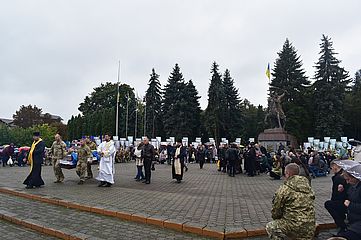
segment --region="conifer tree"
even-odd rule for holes
[[[168,81],[164,88],[164,95],[162,107],[162,114],[164,126],[164,132],[167,137],[175,137],[179,139],[183,137],[182,128],[183,123],[181,121],[184,113],[184,109],[182,112],[182,93],[184,90],[186,84],[185,84],[183,76],[181,72],[178,64],[176,64],[168,79]]]
[[[145,97],[147,110],[146,117],[146,133],[153,138],[158,136],[162,136],[162,128],[163,126],[161,116],[162,94],[161,85],[159,79],[159,75],[156,73],[154,67],[151,72],[147,90]]]
[[[231,141],[233,141],[242,134],[242,130],[241,128],[244,121],[242,117],[241,107],[240,105],[241,101],[239,96],[238,89],[234,85],[234,81],[232,78],[228,69],[226,69],[223,78],[223,85],[225,100],[225,107],[224,105],[225,111],[224,115],[225,121],[225,132],[224,137]]]
[[[342,62],[335,57],[336,54],[333,47],[333,43],[329,37],[323,35],[321,41],[320,48],[321,46],[320,56],[318,61],[315,66],[316,72],[314,77],[315,81],[313,85],[313,95],[314,111],[315,121],[314,119],[316,136],[321,137],[328,136],[337,138],[343,135],[343,128],[345,124],[345,120],[343,114],[344,110],[345,90],[349,81],[349,77],[348,72],[338,65]]]
[[[278,58],[276,60],[272,75],[273,77],[270,86],[270,92],[279,95],[285,93],[285,97],[283,99],[282,106],[286,116],[286,124],[285,126],[286,130],[295,135],[300,140],[305,139],[312,126],[310,116],[309,107],[307,104],[309,96],[308,91],[310,84],[310,82],[305,75],[305,72],[302,66],[302,62],[300,59],[294,46],[286,39],[282,49],[278,54]]]
[[[211,136],[219,143],[221,137],[224,136],[225,130],[225,110],[224,112],[226,102],[225,101],[225,95],[223,83],[221,78],[221,74],[219,72],[219,67],[217,63],[213,62],[211,70],[212,75],[210,85],[208,91],[208,105],[206,111],[206,122],[208,131]]]
[[[198,96],[198,91],[197,91],[195,86],[192,81],[193,80],[189,80],[186,84],[184,89],[182,105],[184,109],[184,117],[181,121],[185,123],[184,130],[184,136],[188,136],[190,139],[194,140],[200,133],[200,124],[201,126],[200,116],[201,110],[199,102],[200,96]]]
[[[357,71],[353,80],[352,83],[350,90],[346,93],[345,106],[345,119],[347,120],[344,129],[345,136],[356,139],[360,140],[361,138],[361,120],[360,122],[361,116],[361,70]]]

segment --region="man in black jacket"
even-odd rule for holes
[[[248,176],[252,177],[255,176],[256,166],[256,151],[254,147],[254,142],[252,142],[251,144],[250,142],[249,148],[246,154],[246,157],[248,161],[248,171],[247,169]]]
[[[330,165],[332,170],[334,174],[332,177],[332,193],[331,200],[325,201],[325,207],[328,211],[334,220],[336,225],[340,229],[339,232],[340,233],[346,230],[345,217],[346,219],[346,207],[344,206],[344,202],[347,198],[347,190],[348,186],[345,179],[342,175],[343,169],[333,162],[331,162]]]
[[[235,175],[235,165],[238,160],[239,157],[237,149],[237,145],[234,143],[232,143],[231,146],[226,152],[225,156],[228,163],[229,173],[228,171],[229,176],[234,177]]]
[[[142,156],[144,166],[145,174],[145,179],[143,182],[143,183],[150,184],[151,174],[151,169],[152,161],[154,160],[155,154],[154,146],[149,143],[149,140],[146,136],[143,141],[144,144],[141,156]]]

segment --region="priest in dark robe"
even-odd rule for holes
[[[45,149],[45,144],[40,137],[40,133],[38,132],[34,132],[33,136],[33,140],[34,140],[29,153],[28,156],[28,162],[30,163],[31,169],[30,167],[30,172],[28,176],[23,183],[24,184],[25,184],[27,189],[31,189],[35,187],[37,188],[45,184],[41,176],[41,167],[43,162],[43,158]]]
[[[185,157],[187,157],[187,152],[186,147],[183,147],[182,143],[178,142],[176,146],[176,148],[174,158],[172,165],[172,178],[177,180],[177,183],[181,183],[181,181],[183,177],[183,171],[185,166],[184,163]]]

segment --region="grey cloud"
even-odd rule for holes
[[[358,62],[361,51],[359,37],[361,33],[361,22],[358,11],[360,4],[358,0],[342,1],[304,1],[286,0],[264,1],[221,1],[209,0],[199,1],[183,0],[169,1],[165,0],[105,1],[80,0],[76,1],[23,1],[3,1],[0,11],[0,82],[1,86],[0,103],[0,117],[11,117],[21,104],[36,104],[48,112],[60,115],[67,119],[73,114],[77,114],[78,105],[93,88],[106,81],[116,81],[117,65],[118,58],[122,63],[122,76],[121,80],[132,85],[140,95],[144,95],[151,68],[154,67],[161,76],[161,81],[164,85],[175,62],[180,64],[186,80],[192,79],[202,97],[201,104],[204,109],[207,103],[207,92],[212,61],[218,61],[222,72],[228,67],[242,96],[255,104],[266,104],[267,92],[267,80],[265,76],[265,69],[268,62],[273,63],[286,38],[290,39],[301,55],[308,76],[313,77],[313,66],[318,57],[320,37],[324,33],[333,38],[336,51],[340,53],[338,57],[343,61],[342,65],[352,74],[361,67]]]

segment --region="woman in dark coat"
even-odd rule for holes
[[[40,133],[39,132],[35,132],[33,137],[34,141],[32,145],[28,156],[28,160],[31,164],[31,168],[30,172],[28,176],[23,183],[24,184],[25,184],[27,189],[30,189],[34,187],[39,187],[45,184],[41,177],[41,168],[43,161],[43,157],[45,149],[45,144],[40,137]]]

